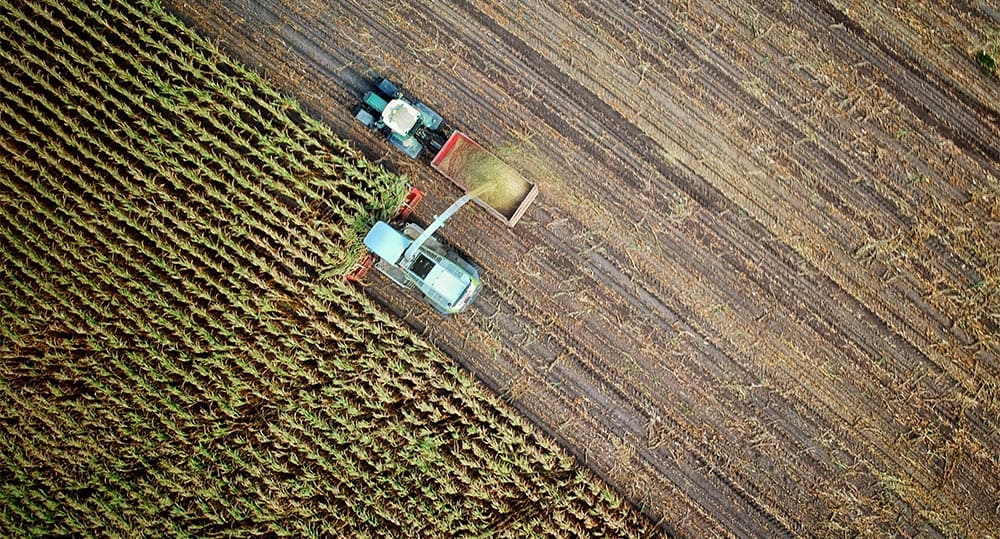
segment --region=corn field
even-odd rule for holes
[[[479,535],[524,536],[578,534],[637,536],[649,526],[633,508],[447,358],[443,358],[339,277],[360,255],[359,229],[397,206],[407,182],[371,164],[298,106],[151,2],[116,0],[0,0],[0,173],[0,535],[288,536]]]

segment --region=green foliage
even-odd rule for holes
[[[995,57],[991,54],[984,50],[980,50],[975,54],[975,59],[980,68],[985,74],[992,75],[996,75],[997,67],[997,62]]]
[[[0,266],[0,536],[109,535],[193,536],[538,535],[580,529],[611,536],[637,535],[646,524],[615,495],[528,427],[509,409],[332,272],[360,254],[360,238],[373,220],[386,218],[404,196],[406,181],[374,166],[298,106],[188,30],[155,3],[119,0],[0,2]]]

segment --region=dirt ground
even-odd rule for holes
[[[721,3],[702,1],[479,1],[371,3],[354,0],[167,0],[170,7],[392,169],[408,174],[428,192],[418,218],[429,221],[462,193],[424,163],[414,163],[353,123],[349,110],[375,74],[386,74],[539,185],[540,196],[513,230],[471,205],[448,224],[443,235],[483,267],[487,289],[472,312],[445,320],[383,279],[372,278],[371,294],[506,398],[629,498],[669,534],[754,536],[887,534],[988,536],[1000,527],[1000,393],[1000,144],[1000,80],[981,71],[974,58],[979,49],[998,57],[1000,13],[990,2],[788,1]]]

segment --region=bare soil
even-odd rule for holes
[[[387,75],[539,185],[540,195],[518,226],[508,230],[482,210],[462,210],[443,233],[483,268],[487,289],[471,313],[444,320],[391,284],[374,279],[370,293],[511,402],[627,496],[667,533],[687,536],[872,535],[990,535],[1000,528],[1000,384],[1000,144],[1000,80],[982,72],[973,57],[981,49],[997,54],[1000,13],[987,2],[791,1],[547,2],[458,0],[446,3],[289,0],[167,0],[173,9],[394,170],[408,174],[429,193],[418,215],[428,220],[462,193],[424,163],[413,162],[355,125],[349,111],[375,74]]]

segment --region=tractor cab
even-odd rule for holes
[[[440,115],[423,103],[407,99],[396,85],[384,78],[379,80],[372,90],[365,93],[361,102],[354,111],[355,118],[370,129],[380,132],[396,147],[410,157],[416,159],[421,155],[426,148],[433,154],[439,151],[447,139],[448,131]]]
[[[405,136],[409,135],[417,123],[421,119],[421,115],[418,109],[402,99],[394,99],[387,103],[381,114],[381,122],[394,133]]]

